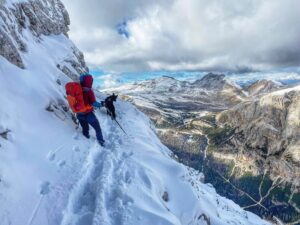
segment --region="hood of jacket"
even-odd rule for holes
[[[92,76],[88,74],[83,74],[85,75],[81,75],[80,78],[80,82],[82,87],[91,88],[92,88],[93,82],[93,78]]]

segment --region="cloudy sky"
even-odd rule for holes
[[[91,67],[109,71],[120,71],[179,70],[245,71],[250,70],[266,70],[300,66],[300,0],[158,0],[63,0],[71,18],[71,26],[70,37],[85,54],[86,60]]]

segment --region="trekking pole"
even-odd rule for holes
[[[119,123],[116,119],[113,119],[124,133],[127,135],[127,134]]]
[[[120,124],[116,119],[117,118],[114,118],[112,113],[111,112],[107,107],[106,110],[107,108],[107,113],[111,118],[112,120],[116,122],[116,123],[125,134],[127,135],[127,134]]]

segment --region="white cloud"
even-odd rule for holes
[[[110,88],[115,87],[119,85],[120,85],[120,80],[118,79],[118,75],[116,74],[106,74],[98,77],[96,77],[95,84],[102,88]]]
[[[127,71],[138,70],[171,69],[175,70],[180,69],[222,70],[253,69],[257,70],[274,69],[284,67],[299,66],[300,58],[300,4],[298,0],[225,0],[170,0],[158,1],[148,0],[144,1],[134,0],[125,1],[121,0],[88,0],[84,1],[74,0],[63,0],[70,13],[72,22],[70,36],[85,53],[87,62],[92,66],[99,67],[106,70]],[[117,32],[117,25],[127,20],[127,30],[130,35],[128,39]]]

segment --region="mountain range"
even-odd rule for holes
[[[239,86],[227,80],[225,75],[211,73],[194,82],[180,81],[167,76],[138,83],[124,85],[106,90],[118,93],[122,98],[131,102],[139,109],[151,118],[162,142],[171,149],[179,161],[204,173],[205,182],[213,184],[218,193],[233,200],[246,209],[266,218],[278,217],[287,224],[299,224],[300,220],[299,183],[300,150],[298,140],[300,128],[299,123],[300,86],[296,85],[292,87],[268,80],[259,80],[244,87]]]

